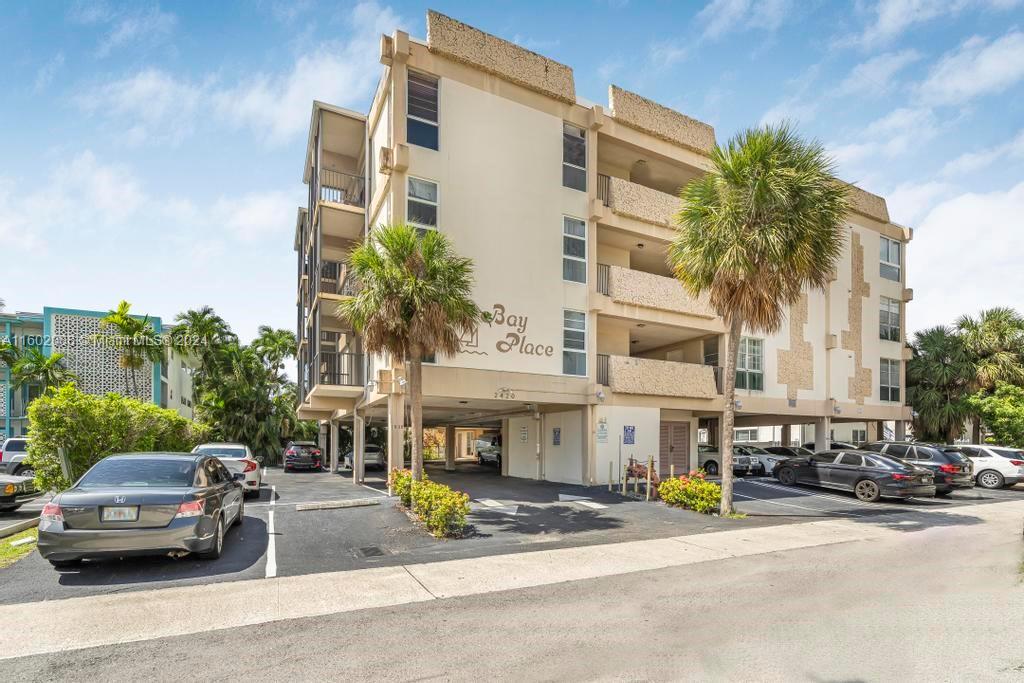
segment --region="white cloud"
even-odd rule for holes
[[[911,151],[916,147],[934,138],[943,128],[930,108],[899,108],[872,122],[852,136],[852,142],[834,141],[827,145],[830,152],[840,166],[842,177],[854,177],[863,173],[882,160],[896,158]]]
[[[915,301],[908,308],[908,330],[914,330],[941,323],[948,324],[959,315],[1001,305],[1020,307],[1019,293],[1024,290],[1024,270],[1020,266],[1020,255],[1024,249],[1024,232],[1019,229],[1020,216],[1024,215],[1024,182],[1008,190],[982,194],[968,193],[951,198],[932,209],[917,228],[907,251],[909,284],[915,289]],[[950,286],[952,276],[956,286]]]
[[[362,101],[379,76],[378,43],[380,33],[392,31],[401,21],[390,8],[382,8],[377,4],[364,2],[356,6],[350,19],[354,35],[345,43],[334,42],[321,44],[308,54],[301,56],[287,74],[258,73],[233,87],[221,91],[215,97],[216,109],[221,116],[237,125],[250,127],[256,134],[271,144],[281,144],[304,132],[308,127],[311,105],[314,99],[350,107]]]
[[[275,235],[286,234],[289,226],[293,224],[297,205],[295,194],[281,191],[252,193],[235,197],[222,197],[213,205],[212,214],[215,221],[231,230],[239,239],[246,241],[259,241]]]
[[[654,67],[663,69],[673,66],[686,58],[688,53],[686,49],[678,45],[676,41],[664,41],[654,43],[649,46],[649,61]]]
[[[848,75],[839,85],[833,94],[839,96],[862,95],[879,95],[887,92],[894,86],[894,77],[901,71],[921,58],[920,53],[912,49],[906,49],[898,52],[885,53],[871,58],[855,66]]]
[[[116,121],[128,142],[134,144],[156,140],[163,140],[176,144],[192,132],[197,114],[211,83],[196,84],[177,79],[170,74],[156,69],[146,69],[130,77],[104,84],[76,96],[75,101],[82,110],[91,113],[100,113]]]
[[[711,0],[696,16],[697,22],[703,25],[703,39],[715,40],[729,33],[757,29],[774,32],[784,21],[790,9],[790,0]]]
[[[938,104],[957,105],[979,96],[1002,92],[1024,78],[1024,33],[1014,29],[993,42],[974,35],[956,49],[942,58],[931,70],[928,76],[919,88],[921,97],[926,101]]]
[[[819,105],[817,101],[801,94],[784,99],[766,111],[760,119],[760,125],[775,124],[786,121],[806,124],[814,119],[818,113]]]
[[[1000,160],[1007,159],[1024,159],[1024,128],[1015,137],[1006,143],[972,152],[968,152],[945,164],[941,174],[948,177],[965,175],[988,167]]]
[[[930,181],[921,184],[905,183],[898,186],[890,192],[886,193],[886,200],[890,216],[894,222],[913,226],[935,203],[937,199],[951,194],[954,189],[950,184],[936,181]]]
[[[892,41],[912,26],[945,16],[955,16],[966,9],[977,9],[1006,10],[1017,5],[1020,0],[879,0],[872,10],[873,20],[860,35],[841,41],[847,44],[858,44],[867,48]]]
[[[34,92],[39,93],[49,86],[58,71],[63,67],[65,60],[63,52],[59,52],[38,70],[34,84]]]
[[[106,57],[115,49],[133,43],[157,44],[167,39],[177,26],[178,18],[172,13],[162,11],[157,4],[148,7],[129,5],[124,8],[114,8],[104,2],[85,2],[79,1],[74,4],[67,14],[67,18],[74,23],[89,25],[107,25],[108,27],[97,48],[96,53],[98,57]]]

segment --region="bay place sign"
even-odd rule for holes
[[[500,333],[504,331],[504,336],[499,338],[494,345],[497,352],[504,354],[514,353],[542,357],[552,357],[555,350],[553,345],[536,343],[527,337],[529,316],[508,312],[504,304],[496,303],[489,312],[485,312],[484,323]],[[475,355],[488,355],[487,351],[479,350],[479,332],[462,339],[463,352]]]

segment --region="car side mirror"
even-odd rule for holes
[[[262,465],[263,464],[265,460],[265,456],[263,455],[257,455],[253,458],[257,461],[256,462]]]
[[[245,477],[245,473],[234,473],[232,479],[239,482],[244,481]]]

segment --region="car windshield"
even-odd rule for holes
[[[228,446],[206,445],[197,447],[196,452],[219,457],[236,458],[244,458],[246,455],[246,449],[242,446]]]
[[[762,448],[754,446],[745,446],[743,447],[747,452],[749,454],[769,454],[769,452]]]
[[[814,453],[808,449],[801,447],[794,447],[792,450],[796,452],[797,455],[804,456],[810,456]]]
[[[97,463],[78,483],[77,488],[90,489],[113,487],[191,487],[194,477],[195,461],[191,459],[154,459],[138,457],[108,458]]]
[[[966,455],[959,451],[955,450],[943,450],[942,452],[948,457],[950,461],[955,462],[966,462],[970,460]]]

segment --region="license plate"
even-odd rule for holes
[[[138,507],[104,507],[102,511],[102,521],[109,522],[130,522],[137,521],[138,517]]]

